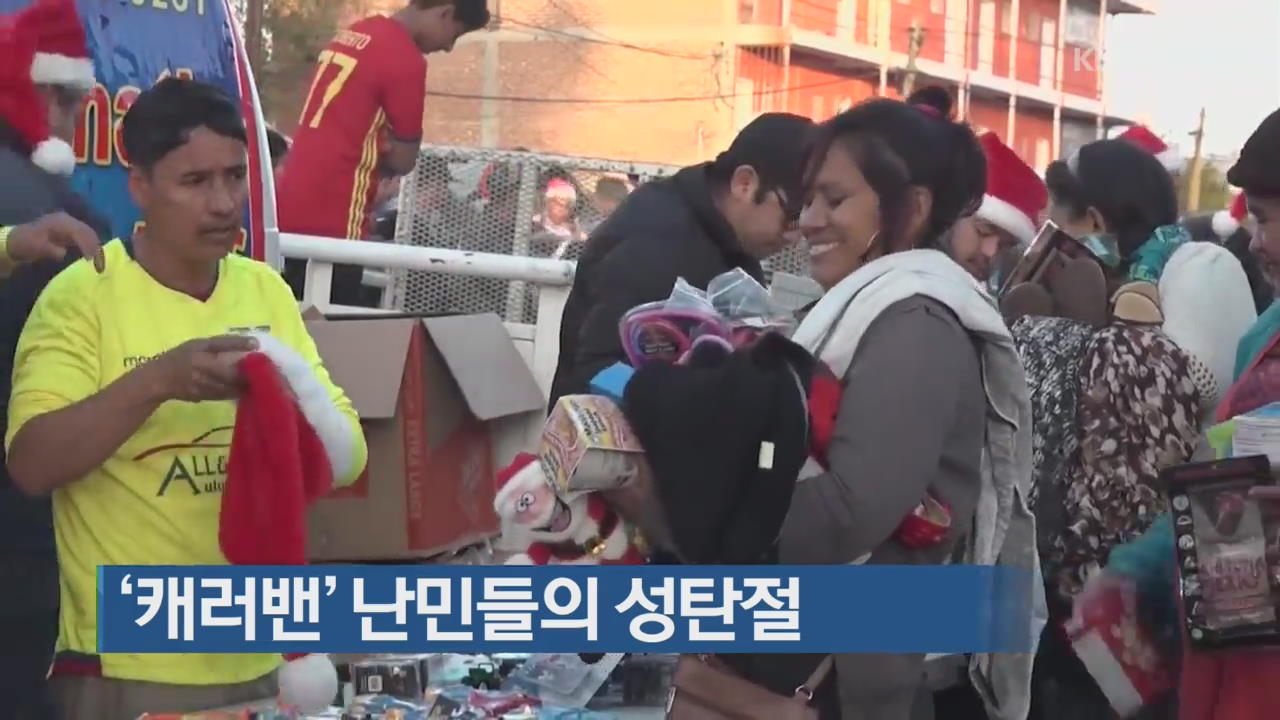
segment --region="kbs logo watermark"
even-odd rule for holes
[[[1074,72],[1088,72],[1097,73],[1099,68],[1100,59],[1095,48],[1089,47],[1071,47],[1071,61]]]

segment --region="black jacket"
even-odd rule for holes
[[[578,264],[575,279],[562,317],[558,363],[551,394],[552,406],[560,396],[585,392],[592,377],[607,366],[625,359],[618,328],[622,315],[639,304],[667,299],[678,277],[702,289],[716,276],[739,266],[758,280],[763,279],[760,263],[742,250],[732,229],[714,205],[706,174],[708,164],[683,169],[671,178],[651,182],[634,191],[613,214],[590,235]]]
[[[52,601],[56,602],[57,581],[50,501],[46,498],[31,498],[16,490],[8,474],[4,449],[0,443],[0,585],[10,589],[0,594],[0,608],[32,603],[46,605],[50,602],[47,571],[52,570]],[[104,241],[109,238],[110,228],[70,186],[67,179],[49,174],[36,167],[13,139],[10,129],[0,121],[0,226],[16,226],[60,210],[94,227]],[[73,251],[61,263],[47,262],[17,268],[9,278],[0,280],[0,436],[6,432],[14,356],[21,331],[40,293],[54,276],[81,256]]]

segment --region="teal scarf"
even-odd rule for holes
[[[1190,234],[1183,226],[1175,224],[1163,226],[1156,229],[1148,240],[1135,251],[1131,260],[1128,278],[1132,281],[1143,281],[1157,284],[1165,266],[1177,249],[1191,240]]]

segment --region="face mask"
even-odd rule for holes
[[[1106,267],[1114,269],[1119,267],[1121,263],[1121,257],[1119,253],[1117,241],[1112,235],[1104,233],[1093,233],[1077,238],[1077,242],[1084,246],[1094,257]]]

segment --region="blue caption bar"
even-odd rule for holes
[[[1028,652],[1032,646],[1028,607],[1033,579],[1024,570],[969,566],[659,566],[410,566],[211,567],[117,566],[99,568],[99,652],[137,653],[422,652],[534,652],[907,653]]]

